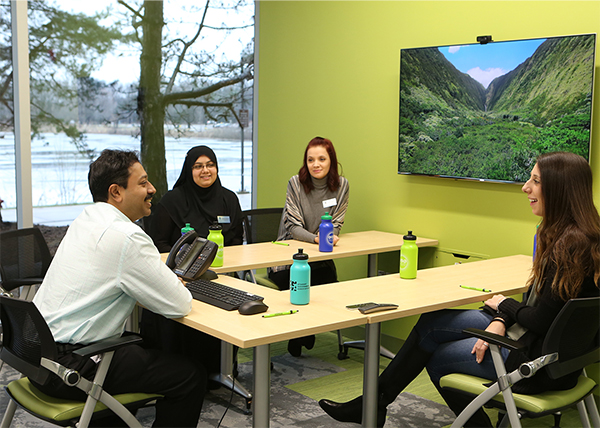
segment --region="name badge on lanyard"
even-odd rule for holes
[[[230,216],[217,216],[217,220],[219,224],[229,224],[230,222]]]
[[[321,203],[323,204],[323,208],[330,208],[328,207],[336,206],[337,204],[336,198],[330,198],[332,199],[325,200]]]

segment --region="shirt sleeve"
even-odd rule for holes
[[[123,291],[135,299],[142,305],[153,312],[160,314],[168,318],[177,318],[187,315],[191,309],[192,296],[177,277],[162,261],[159,253],[149,236],[141,230],[130,235],[122,253],[122,267],[120,281],[120,285]]]
[[[338,236],[343,225],[346,212],[348,207],[349,197],[349,185],[348,181],[344,177],[340,177],[340,187],[338,191],[338,195],[337,199],[338,201],[336,209],[332,215],[332,223],[334,227],[334,233]]]
[[[241,245],[243,242],[243,227],[242,220],[243,216],[239,200],[233,192],[232,213],[230,215],[232,223],[229,235],[230,235],[230,242],[224,244],[226,245]]]
[[[503,319],[508,318],[540,336],[544,336],[552,323],[564,305],[566,303],[552,292],[552,283],[554,276],[554,271],[550,271],[546,276],[544,285],[542,286],[538,300],[535,306],[529,306],[524,302],[519,302],[511,298],[507,298],[500,303],[499,309]],[[530,291],[535,293],[535,290]]]
[[[299,181],[296,176],[289,180],[287,191],[285,211],[286,215],[284,221],[285,227],[293,239],[307,242],[314,243],[317,235],[306,230],[303,215],[299,194],[301,190]]]

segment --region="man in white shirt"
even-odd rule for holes
[[[172,271],[162,262],[159,254],[151,239],[134,221],[150,214],[151,200],[155,191],[135,152],[112,150],[104,150],[98,159],[91,164],[88,179],[94,205],[87,207],[72,223],[60,245],[34,301],[51,329],[60,353],[59,362],[78,371],[86,378],[93,378],[97,364],[90,358],[83,359],[71,353],[79,347],[107,338],[122,335],[126,321],[137,302],[152,311],[169,318],[184,317],[191,309],[191,295]],[[104,385],[105,390],[112,394],[131,392],[160,393],[166,397],[157,403],[154,427],[197,427],[206,386],[206,373],[203,367],[183,357],[132,345],[118,350],[115,354]],[[67,386],[56,376],[48,384],[37,386],[48,395],[67,398],[85,399],[84,392]]]

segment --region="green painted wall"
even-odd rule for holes
[[[403,234],[410,228],[417,235],[439,239],[440,247],[495,257],[532,253],[532,239],[538,219],[531,214],[527,199],[518,185],[469,182],[425,177],[401,176],[397,174],[397,140],[399,55],[401,48],[449,44],[474,43],[477,35],[492,35],[495,40],[505,40],[600,32],[600,1],[491,1],[473,2],[385,1],[381,2],[337,1],[259,1],[259,47],[257,170],[257,207],[283,206],[288,179],[301,167],[304,148],[311,138],[318,135],[330,138],[334,142],[344,173],[350,183],[350,203],[343,232],[375,229]],[[592,155],[596,204],[600,207],[600,63],[597,59],[593,108]],[[366,258],[338,262],[340,280],[366,275]],[[599,40],[595,57],[600,58]]]

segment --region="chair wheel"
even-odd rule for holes
[[[338,360],[344,360],[349,358],[347,354],[348,353],[346,353],[342,351],[343,352],[339,352],[337,356]]]

